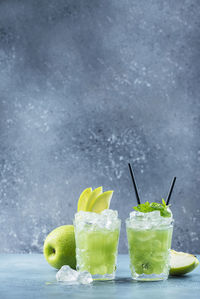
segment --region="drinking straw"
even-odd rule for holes
[[[129,168],[132,180],[135,192],[136,198],[139,206],[140,202],[141,204],[140,199],[138,193],[136,184],[133,173],[130,163],[128,163]]]
[[[174,177],[170,190],[168,196],[166,204],[168,205],[170,200],[173,189],[175,184],[176,178],[177,177]]]

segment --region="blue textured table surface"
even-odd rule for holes
[[[27,299],[36,298],[96,298],[157,298],[162,299],[181,298],[200,298],[200,267],[198,267],[191,273],[181,278],[171,277],[166,281],[162,282],[134,282],[130,276],[128,255],[119,255],[116,277],[116,281],[96,282],[90,285],[82,285],[70,286],[59,283],[57,283],[55,277],[56,271],[48,265],[44,259],[43,255],[37,254],[30,255],[2,254],[0,257],[0,299],[15,298],[29,298]]]

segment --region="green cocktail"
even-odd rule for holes
[[[138,280],[164,280],[168,278],[169,272],[169,263],[171,243],[173,227],[173,221],[172,216],[164,217],[160,215],[160,211],[154,211],[142,213],[138,211],[139,212],[133,212],[130,214],[130,218],[126,220],[126,224],[130,261],[130,266],[132,274],[133,279]]]
[[[89,212],[84,212],[82,211],[76,214],[74,223],[75,227],[76,251],[77,265],[77,269],[81,271],[87,271],[91,273],[94,279],[113,279],[115,275],[118,244],[120,228],[120,221],[118,218],[116,211],[109,210],[105,210],[100,214]]]

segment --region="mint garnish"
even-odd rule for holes
[[[160,215],[163,217],[171,217],[171,213],[167,211],[167,208],[170,206],[167,206],[164,199],[162,199],[162,203],[158,203],[154,202],[150,203],[147,201],[147,202],[143,204],[139,204],[138,206],[132,208],[135,210],[144,213],[146,213],[154,211],[160,211]]]

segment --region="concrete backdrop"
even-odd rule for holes
[[[105,190],[114,189],[111,208],[117,209],[123,222],[119,248],[122,253],[128,252],[125,232],[124,221],[136,203],[127,163],[132,162],[142,200],[158,201],[167,195],[173,176],[177,175],[177,183],[171,200],[175,221],[173,244],[174,249],[200,253],[200,140],[199,136],[200,114],[200,2],[196,0],[159,1],[130,0],[95,0],[25,1],[0,0],[0,221],[1,233],[0,252],[41,252],[45,236],[55,227],[72,222],[80,193],[85,188],[103,186]]]

